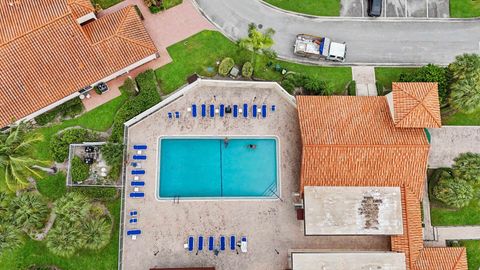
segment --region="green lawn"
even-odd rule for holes
[[[459,241],[460,245],[466,247],[467,251],[468,269],[471,270],[476,270],[480,269],[480,240],[462,240],[464,241]]]
[[[306,14],[320,16],[340,16],[340,0],[300,0],[302,1],[294,0],[264,0],[267,2],[282,9],[296,12]]]
[[[480,0],[450,0],[449,5],[450,3],[450,17],[455,18],[463,18],[476,17],[480,17]]]
[[[384,87],[385,90],[391,90],[391,86],[392,82],[398,82],[401,74],[404,73],[412,72],[417,68],[413,68],[391,67],[376,67],[375,70],[375,75],[377,83]]]
[[[120,208],[120,199],[106,204],[110,212],[114,218],[113,231],[110,243],[103,249],[99,251],[82,251],[78,254],[69,258],[65,258],[57,256],[49,252],[44,243],[28,239],[23,246],[15,250],[4,253],[0,258],[0,270],[24,270],[31,265],[44,266],[54,265],[64,270],[83,270],[87,269],[106,270],[117,269],[118,253],[118,238],[119,230]]]
[[[471,126],[476,126],[480,125],[480,110],[478,111],[473,113],[467,114],[459,112],[457,112],[451,115],[446,116],[442,116],[442,123],[445,125],[464,125],[468,126],[473,125]]]
[[[186,83],[186,78],[194,73],[206,76],[211,76],[217,68],[216,63],[225,57],[232,57],[240,68],[244,62],[251,60],[251,52],[240,49],[237,45],[226,38],[220,33],[216,31],[203,31],[185,40],[171,46],[167,50],[174,61],[156,70],[156,76],[160,80],[162,91],[166,94],[170,93]],[[347,67],[326,67],[303,65],[276,60],[273,60],[273,65],[278,64],[289,71],[299,72],[310,75],[314,75],[326,80],[331,81],[338,93],[344,91],[346,86],[351,79],[351,68]],[[282,80],[282,75],[271,68],[266,67],[268,59],[262,56],[257,56],[258,61],[254,71],[254,76],[260,79],[278,81]]]
[[[103,9],[106,9],[114,5],[123,1],[124,0],[91,0],[92,3],[95,7],[95,4],[99,4]]]

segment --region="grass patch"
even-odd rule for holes
[[[480,17],[480,0],[450,0],[450,17],[455,18],[461,18]]]
[[[15,250],[6,252],[0,256],[0,270],[24,270],[31,265],[44,266],[54,265],[62,269],[69,270],[82,270],[86,269],[109,270],[117,268],[118,254],[118,242],[120,211],[120,199],[106,204],[113,218],[113,231],[110,242],[107,246],[99,251],[81,251],[76,255],[69,258],[65,258],[54,255],[48,251],[44,241],[40,242],[32,240],[28,238],[24,245]]]
[[[123,1],[124,0],[91,0],[92,4],[95,6],[97,4],[101,6],[103,10],[110,7]]]
[[[282,9],[296,12],[306,14],[320,16],[340,16],[340,0],[304,0],[300,1],[292,0],[264,0],[268,3],[278,7]]]
[[[476,112],[468,114],[460,112],[456,112],[450,115],[442,117],[442,124],[447,125],[471,126],[476,126],[480,125],[480,109]]]
[[[60,172],[53,175],[46,175],[44,178],[37,181],[37,187],[39,192],[44,196],[51,200],[55,200],[63,196],[66,192],[66,176],[64,172]]]
[[[458,242],[460,245],[466,247],[467,251],[468,269],[471,270],[476,270],[480,269],[480,240],[463,240]]]
[[[221,61],[224,57],[231,57],[235,60],[235,64],[240,67],[246,62],[251,60],[251,52],[240,49],[237,45],[216,31],[203,31],[185,40],[171,46],[167,49],[173,61],[155,71],[157,77],[161,82],[162,92],[166,94],[170,93],[186,83],[187,77],[195,73],[205,76],[212,76],[212,71],[217,69],[217,61]],[[275,71],[271,68],[266,67],[268,62],[272,61],[273,65],[278,64],[289,71],[299,72],[308,75],[313,75],[325,80],[331,81],[337,93],[344,92],[346,86],[351,80],[351,68],[347,67],[325,67],[304,65],[276,60],[270,60],[263,56],[257,56],[257,61],[254,71],[254,77],[265,80],[280,81],[283,77],[279,72]]]
[[[392,82],[398,82],[402,73],[407,73],[415,71],[416,68],[409,68],[387,67],[378,67],[376,68],[375,69],[375,79],[376,77],[377,86],[382,86],[384,90],[389,91],[391,91],[392,87],[391,89]]]

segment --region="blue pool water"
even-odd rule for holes
[[[207,138],[203,139],[181,138],[162,138],[159,142],[160,161],[159,186],[159,198],[189,197],[273,197],[277,192],[277,148],[275,139],[229,139],[226,146],[223,139],[215,139]],[[256,149],[251,149],[248,145],[255,145]]]

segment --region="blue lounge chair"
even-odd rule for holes
[[[147,149],[147,145],[134,145],[133,148],[135,150],[145,150]]]
[[[144,193],[142,192],[132,192],[131,194],[130,192],[130,197],[133,198],[142,198],[144,197]]]
[[[274,112],[276,109],[276,105],[272,105],[271,107],[271,111]]]
[[[220,245],[220,250],[223,251],[225,250],[226,243],[226,239],[225,236],[220,236],[220,243],[219,247]]]
[[[130,214],[129,212],[130,216],[134,217],[132,216],[137,216],[138,215],[138,211],[134,210],[132,210],[131,212],[130,210]]]
[[[176,111],[178,112],[175,112],[175,118],[178,118],[176,119],[180,118],[180,112]]]
[[[252,107],[252,117],[255,118],[257,117],[257,109],[258,109],[256,104],[255,103]]]
[[[136,160],[146,160],[147,158],[147,156],[145,155],[133,155],[133,159]]]
[[[215,108],[213,104],[212,103],[209,107],[209,109],[210,117],[213,118],[215,114]]]
[[[248,117],[248,106],[245,102],[245,104],[243,104],[243,117],[246,118]]]
[[[202,104],[201,107],[201,113],[202,117],[206,117],[206,104]]]
[[[197,108],[196,104],[192,104],[192,115],[193,117],[197,117]]]
[[[138,220],[137,218],[131,218],[129,221],[130,224],[136,224]]]
[[[208,249],[209,251],[213,251],[214,249],[214,238],[213,236],[209,236],[208,239]]]
[[[128,230],[127,233],[128,236],[135,235],[139,235],[141,234],[141,230],[137,229],[133,229],[135,230]]]
[[[230,248],[232,251],[236,250],[236,239],[235,235],[231,235],[230,238]]]
[[[188,239],[187,243],[188,241],[187,247],[189,252],[193,252],[194,248],[194,238],[193,236],[189,236]]]
[[[266,118],[267,114],[267,107],[264,103],[261,108],[261,110],[262,118]]]
[[[167,114],[169,119],[172,119],[173,117],[172,113],[171,112],[167,112],[169,113]]]
[[[199,236],[198,239],[198,251],[202,251],[203,250],[204,240],[203,236]]]
[[[238,117],[238,105],[234,104],[236,105],[233,105],[233,117],[236,118]]]
[[[220,117],[224,117],[225,108],[224,104],[220,104],[220,112],[219,113]]]
[[[135,187],[141,186],[145,186],[145,182],[143,181],[132,181],[131,184],[131,186],[137,186]]]
[[[141,175],[145,174],[145,170],[132,170],[131,173],[133,175]]]

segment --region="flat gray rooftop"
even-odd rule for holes
[[[144,198],[134,199],[127,197],[132,190],[129,184],[131,177],[126,178],[125,194],[125,219],[122,258],[123,270],[148,269],[152,267],[205,267],[214,266],[218,270],[254,270],[285,269],[289,264],[289,250],[296,249],[351,250],[386,251],[390,249],[390,238],[385,236],[304,236],[304,223],[297,220],[294,204],[298,199],[291,194],[299,191],[299,175],[301,148],[297,110],[290,97],[281,93],[280,88],[276,83],[265,83],[201,80],[178,92],[157,107],[134,119],[135,123],[129,123],[127,143],[130,157],[133,153],[132,144],[148,144],[147,154],[148,158],[141,166],[147,171],[143,179],[147,185],[140,190],[146,193]],[[281,200],[182,200],[178,202],[156,200],[158,136],[176,136],[174,135],[249,136],[277,136],[279,144],[279,157]],[[186,111],[192,103],[201,104],[205,102],[217,104],[259,104],[276,105],[276,111],[271,113],[264,119],[245,119],[241,117],[235,119],[230,115],[220,119],[217,114],[214,118],[194,118]],[[232,234],[248,236],[248,253],[231,251],[221,252],[217,256],[211,251],[194,252],[190,253],[183,248],[188,235],[209,237]],[[128,213],[131,209],[139,212],[137,225],[128,225]],[[141,229],[143,233],[134,240],[125,235],[125,230]],[[179,111],[181,115],[180,119],[169,120],[166,113]],[[127,166],[127,173],[133,168]]]
[[[399,187],[336,187],[314,186],[308,186],[304,188],[305,208],[305,231],[306,235],[394,235],[403,234],[401,192]]]
[[[401,253],[373,252],[369,253],[361,252],[356,253],[292,253],[292,260],[293,270],[325,270],[329,269],[342,270],[405,270],[406,268],[405,254]]]

